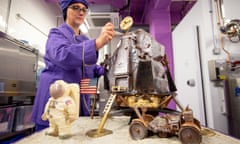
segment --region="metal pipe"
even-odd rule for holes
[[[203,75],[202,64],[203,66],[202,61],[201,55],[202,56],[201,50],[200,37],[200,32],[198,24],[196,27],[197,37],[197,42],[198,48],[199,58],[200,74],[202,86],[201,85],[202,91],[203,107],[204,112],[205,124],[206,128],[208,126],[207,115],[206,100],[205,95],[204,82],[203,77],[204,77]]]
[[[147,4],[150,2],[146,1],[145,2],[144,10],[140,21],[140,22],[144,23],[144,21],[147,9],[149,5]]]
[[[11,6],[12,0],[9,0],[7,11],[6,18],[5,32],[6,33],[8,33],[8,26],[10,13]]]
[[[223,21],[225,19],[225,15],[224,10],[223,0],[219,0],[220,11],[220,15]]]
[[[49,35],[46,34],[37,27],[30,22],[24,18],[18,13],[17,12],[16,16],[21,19],[28,24],[34,28],[45,36],[47,37]]]
[[[223,25],[223,12],[222,8],[223,10],[223,5],[222,0],[215,0],[216,7],[217,9],[217,13],[218,21],[217,23],[220,30],[221,25],[222,27]],[[231,57],[230,52],[229,52],[223,47],[225,46],[223,34],[220,32],[219,31],[219,35],[221,44],[223,50],[227,55],[228,57],[227,62],[231,62]]]
[[[123,6],[123,7],[119,9],[120,12],[125,10],[126,9],[130,7],[130,4],[131,0],[127,0],[127,4]]]
[[[220,48],[217,47],[217,42],[215,36],[215,34],[214,29],[215,31],[214,20],[213,9],[213,5],[212,0],[210,0],[210,9],[209,13],[211,14],[211,21],[212,31],[213,45],[214,45],[213,54],[216,54],[217,55],[221,53]]]

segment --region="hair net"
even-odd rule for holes
[[[88,7],[88,2],[85,0],[60,0],[60,5],[62,9],[62,11],[65,11],[69,5],[71,5],[73,3],[81,3],[86,6],[87,9]]]

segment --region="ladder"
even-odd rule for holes
[[[105,116],[105,113],[109,113],[109,112],[116,97],[116,94],[111,94],[104,108],[103,113]]]
[[[99,125],[98,129],[94,129],[87,132],[87,135],[91,137],[99,137],[110,134],[113,132],[111,130],[103,129],[103,128],[105,124],[109,113],[113,103],[115,101],[116,95],[117,94],[111,94],[107,102],[103,111],[103,115],[104,114]]]

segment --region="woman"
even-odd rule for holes
[[[46,53],[44,57],[46,68],[42,71],[33,108],[32,119],[36,126],[36,131],[38,131],[48,127],[48,122],[41,120],[41,116],[44,110],[45,105],[50,97],[49,92],[49,87],[54,81],[59,80],[63,80],[68,83],[80,83],[81,78],[85,78],[98,77],[104,73],[104,69],[96,64],[98,56],[98,50],[110,41],[114,36],[114,27],[112,23],[108,23],[103,27],[101,32],[98,38],[91,40],[84,36],[79,29],[79,27],[83,22],[86,16],[88,9],[88,2],[85,0],[61,0],[60,3],[62,10],[65,23],[60,26],[56,28],[51,29],[48,38],[46,45]],[[90,115],[86,107],[86,102],[85,104],[81,101],[80,115],[85,116]],[[90,102],[89,97],[84,97],[89,105]],[[85,95],[81,95],[81,100],[82,98]]]

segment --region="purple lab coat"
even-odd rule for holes
[[[46,53],[44,57],[45,62],[46,66],[44,70],[42,71],[38,85],[37,92],[34,103],[32,115],[32,119],[36,124],[48,126],[48,121],[41,121],[41,116],[44,110],[45,105],[50,97],[49,92],[49,87],[54,81],[59,80],[63,80],[69,83],[80,83],[81,78],[87,78],[98,77],[104,74],[104,68],[96,64],[98,56],[98,52],[96,50],[95,44],[95,40],[89,40],[86,36],[82,35],[76,36],[71,28],[65,23],[57,28],[51,29],[48,38],[46,45]],[[86,108],[86,103],[89,107],[90,100],[89,96],[85,95],[81,95],[80,111],[80,115],[85,116],[90,115]],[[82,69],[84,66],[84,77]],[[83,62],[85,63],[83,67]]]

